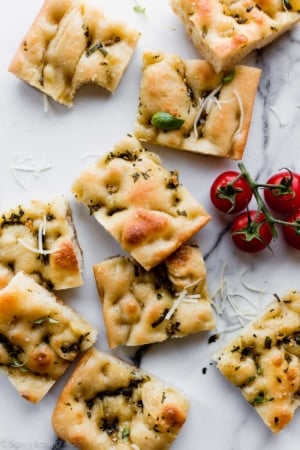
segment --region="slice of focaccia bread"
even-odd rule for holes
[[[175,55],[157,52],[146,52],[143,56],[142,78],[140,87],[138,112],[134,132],[135,136],[142,141],[197,153],[233,159],[242,159],[247,140],[256,93],[261,73],[261,69],[238,65],[232,71],[216,73],[208,62],[201,60],[184,60]]]
[[[171,0],[171,6],[182,22],[189,37],[200,52],[213,66],[217,72],[232,67],[253,50],[265,46],[293,27],[300,19],[300,4],[299,0],[201,0]]]
[[[100,352],[93,348],[82,357],[61,394],[54,411],[52,421],[54,429],[58,436],[80,449],[89,450],[144,450],[166,450],[176,438],[186,419],[188,411],[188,401],[182,393],[166,384],[152,375],[113,356]]]
[[[182,337],[190,334],[213,329],[215,325],[210,298],[207,291],[206,270],[202,256],[198,247],[191,245],[184,245],[162,263],[150,271],[146,271],[132,258],[121,256],[108,259],[94,265],[94,272],[96,283],[103,308],[103,314],[110,348],[120,345],[142,345],[165,340],[170,337]]]
[[[252,323],[245,328],[242,333],[235,338],[214,356],[219,370],[229,381],[240,388],[243,395],[246,399],[255,409],[268,427],[275,433],[281,430],[292,420],[295,410],[300,404],[300,297],[300,293],[293,291],[280,298],[277,295],[275,300],[269,304],[264,313]]]
[[[43,6],[19,47],[8,69],[15,75],[32,86],[40,90],[58,102],[71,107],[74,96],[78,88],[85,84],[96,84],[113,93],[116,89],[131,58],[140,36],[139,32],[130,28],[124,23],[115,21],[107,17],[88,0],[45,0]]]
[[[16,273],[21,270],[29,274],[49,289],[57,290],[80,286],[83,282],[81,273],[82,263],[82,256],[77,237],[70,207],[68,201],[62,196],[58,196],[49,202],[45,202],[34,200],[28,205],[20,205],[0,215],[0,264]]]
[[[120,244],[124,250],[130,253],[147,271],[161,262],[189,239],[209,221],[210,217],[204,209],[179,182],[177,172],[168,170],[164,168],[159,157],[155,154],[143,148],[138,140],[129,135],[115,145],[114,149],[82,172],[73,184],[72,190],[77,200],[86,205],[97,220]]]
[[[39,402],[66,370],[74,359],[83,351],[92,346],[96,338],[96,330],[82,317],[75,311],[58,301],[56,297],[46,289],[37,283],[29,275],[19,271],[6,286],[0,290],[0,369],[6,373],[9,379],[22,397],[33,403]]]

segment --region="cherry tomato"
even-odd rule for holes
[[[279,213],[284,214],[294,213],[296,211],[300,208],[300,174],[286,170],[285,171],[272,175],[268,180],[266,184],[275,185],[279,186],[275,188],[270,188],[266,187],[264,190],[264,197],[267,204],[271,209]]]
[[[231,226],[231,236],[235,245],[241,250],[250,253],[256,253],[268,247],[273,237],[272,229],[270,225],[266,220],[265,215],[261,212],[251,210],[239,214],[234,220]]]
[[[296,222],[297,226],[287,225],[283,225],[283,235],[287,243],[291,246],[299,250],[300,250],[300,210],[299,210],[289,216],[284,220],[291,223]]]
[[[245,177],[241,176],[239,172],[233,171],[227,171],[220,174],[211,185],[210,193],[210,197],[213,204],[219,211],[226,213],[235,213],[240,212],[246,208],[252,197],[252,190]]]

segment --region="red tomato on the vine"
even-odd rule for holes
[[[285,239],[288,244],[296,249],[300,250],[300,210],[299,210],[289,216],[284,220],[291,223],[294,223],[294,225],[283,225],[283,235]]]
[[[247,211],[240,214],[233,220],[231,227],[231,236],[234,243],[240,250],[250,253],[256,253],[268,247],[273,237],[272,229],[265,216],[262,212],[251,210],[252,211]]]
[[[269,187],[264,187],[264,197],[267,204],[271,209],[281,214],[286,214],[293,213],[300,208],[300,174],[286,170],[285,171],[272,175],[268,180],[266,184],[269,185],[277,185],[273,188]]]
[[[211,185],[210,194],[211,201],[218,210],[225,213],[235,213],[240,212],[246,208],[252,197],[252,190],[244,176],[242,176],[238,171],[227,171],[220,174]]]

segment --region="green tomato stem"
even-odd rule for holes
[[[278,233],[275,224],[291,226],[296,228],[300,228],[300,224],[299,221],[290,222],[283,220],[277,218],[272,215],[266,206],[259,192],[259,188],[272,188],[270,189],[280,188],[280,185],[273,185],[256,183],[256,181],[252,178],[250,174],[242,162],[241,161],[238,165],[242,176],[244,176],[250,186],[258,206],[258,210],[264,213],[265,217],[271,228],[272,232],[273,238],[278,238]]]
[[[300,226],[298,221],[290,222],[286,221],[276,218],[270,213],[263,200],[259,192],[259,188],[269,188],[268,184],[263,184],[257,183],[251,176],[246,168],[243,163],[240,162],[238,165],[241,172],[241,175],[245,177],[252,190],[254,197],[257,203],[258,209],[260,211],[265,215],[267,221],[270,225],[273,237],[275,239],[279,236],[275,225],[278,224],[283,225],[292,226],[296,228]],[[278,187],[275,185],[269,186],[273,189]]]

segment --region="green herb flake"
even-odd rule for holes
[[[257,375],[263,375],[263,371],[261,367],[258,367],[257,370]]]
[[[216,342],[220,337],[220,334],[216,333],[218,334],[214,334],[209,337],[208,342],[209,344],[212,343]]]
[[[237,346],[235,344],[231,350],[232,354],[233,353],[240,350],[240,346]]]
[[[145,181],[146,180],[150,178],[150,176],[148,172],[152,170],[150,169],[149,169],[145,172],[141,172],[141,174]]]
[[[138,172],[135,172],[132,176],[134,183],[139,179],[140,175]]]
[[[223,83],[223,84],[227,84],[231,82],[234,78],[235,74],[235,70],[233,69],[230,70],[225,72],[224,71],[223,81],[222,79]]]
[[[124,427],[122,430],[121,436],[123,441],[126,441],[128,438],[130,434],[130,431],[128,427]]]
[[[265,397],[264,392],[260,392],[258,396],[256,396],[252,402],[252,405],[257,405],[261,404],[265,402]]]
[[[264,344],[264,348],[267,349],[271,349],[272,345],[272,339],[268,336],[266,336],[265,339]]]
[[[141,14],[146,14],[146,8],[139,5],[135,5],[133,8],[134,11]]]
[[[249,384],[253,382],[254,380],[255,382],[256,377],[254,374],[253,376],[249,376],[247,379],[246,384]]]
[[[159,112],[154,113],[151,119],[151,125],[156,128],[161,130],[166,131],[174,130],[179,128],[184,124],[185,120],[172,115],[166,112],[161,111],[157,111]]]
[[[100,51],[104,57],[108,55],[108,51],[106,50],[101,42],[99,42],[94,45],[86,50],[86,56],[88,57],[90,56],[97,51]]]
[[[10,367],[15,368],[17,368],[24,372],[25,372],[29,371],[24,367],[25,363],[26,362],[21,362],[15,357],[13,357],[13,361],[10,365]]]

